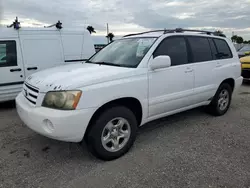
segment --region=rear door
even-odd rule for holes
[[[64,60],[62,43],[60,38],[59,31],[58,33],[43,35],[21,35],[21,46],[22,44],[24,62],[25,70],[26,77],[38,71],[57,66],[63,65],[65,64]]]
[[[0,102],[14,99],[21,90],[23,82],[24,82],[24,73],[19,43],[18,39],[13,39],[9,38],[9,39],[0,40]]]
[[[206,37],[198,36],[187,36],[187,40],[189,44],[191,51],[192,56],[191,60],[194,65],[195,73],[194,78],[195,76],[194,93],[194,97],[193,99],[196,104],[206,101],[208,101],[213,95],[217,88],[215,77],[217,76],[215,70],[217,63],[218,63],[216,59],[213,55],[212,51],[216,51],[215,46],[211,40]]]

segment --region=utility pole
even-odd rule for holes
[[[108,37],[109,31],[109,27],[107,22],[107,43],[109,43],[109,39]]]

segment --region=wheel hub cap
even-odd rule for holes
[[[119,117],[117,117],[108,122],[105,126],[102,133],[102,139],[101,137],[102,144],[105,149],[110,152],[116,152],[122,149],[127,143],[130,137],[131,132],[131,128],[130,125],[126,119]]]
[[[225,110],[228,106],[229,102],[229,95],[228,91],[224,89],[224,91],[223,89],[219,95],[218,106],[221,111]]]

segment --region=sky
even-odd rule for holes
[[[41,27],[56,23],[59,19],[63,24],[63,28],[80,28],[85,29],[88,25],[92,25],[97,32],[94,36],[95,43],[105,43],[106,23],[109,23],[110,32],[113,32],[115,36],[121,36],[126,34],[140,32],[154,29],[173,28],[179,27],[183,28],[204,29],[213,31],[218,29],[223,31],[228,37],[232,37],[232,32],[243,37],[245,39],[250,40],[250,0],[191,0],[193,1],[185,0],[104,0],[28,0],[0,0],[0,24],[5,25],[9,24],[18,16],[22,26],[37,27]]]

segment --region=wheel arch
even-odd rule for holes
[[[228,78],[224,80],[223,80],[220,85],[223,85],[221,84],[226,83],[230,85],[232,89],[232,91],[234,91],[235,85],[235,80],[232,78]]]
[[[141,124],[142,120],[143,113],[142,106],[141,102],[137,99],[133,97],[124,97],[122,98],[116,99],[108,102],[99,107],[92,116],[90,120],[84,135],[84,138],[86,134],[87,135],[91,127],[91,126],[96,118],[102,114],[106,109],[116,106],[124,106],[130,109],[134,114],[136,118],[138,126]]]

